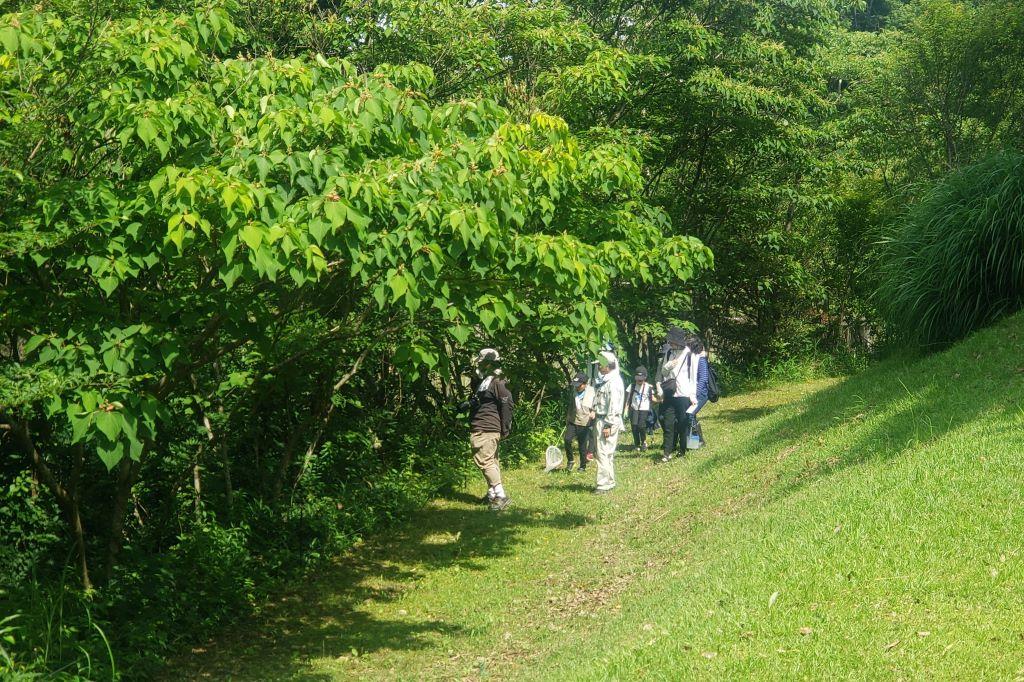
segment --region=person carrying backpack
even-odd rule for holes
[[[634,449],[644,452],[647,451],[648,417],[652,410],[655,396],[653,386],[647,382],[647,369],[639,366],[634,373],[634,382],[626,389],[626,417],[631,425]]]
[[[471,381],[472,395],[468,403],[470,414],[470,439],[474,460],[488,484],[488,491],[485,499],[492,511],[500,511],[506,508],[511,502],[503,486],[497,448],[501,439],[507,438],[511,431],[513,410],[513,399],[502,376],[499,353],[495,349],[485,348],[480,351],[475,361],[475,375]]]
[[[691,352],[697,359],[696,394],[696,408],[691,415],[692,431],[699,439],[699,444],[702,448],[706,443],[703,436],[697,414],[709,400],[710,367],[705,347],[702,341],[697,337],[693,337],[690,341],[688,346]]]
[[[590,449],[591,425],[595,418],[593,406],[596,394],[594,388],[590,386],[587,375],[579,372],[575,377],[570,387],[567,405],[566,423],[563,440],[566,456],[566,472],[571,471],[573,466],[573,443],[576,442],[579,455],[579,464],[578,471],[585,471],[587,462],[587,453]]]
[[[688,347],[689,337],[684,337],[681,329],[670,330],[668,340],[662,349],[663,355],[662,364],[657,377],[657,393],[662,403],[662,414],[664,434],[663,455],[661,462],[666,463],[671,461],[677,449],[681,457],[685,454],[691,426],[691,415],[686,411],[697,401],[696,392],[698,362]]]

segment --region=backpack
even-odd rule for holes
[[[707,384],[708,400],[713,403],[717,403],[721,394],[719,382],[717,374],[712,364],[708,361],[708,373]]]

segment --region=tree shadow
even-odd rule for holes
[[[311,580],[277,597],[256,617],[233,628],[206,647],[194,649],[192,655],[168,671],[168,678],[254,680],[280,679],[329,680],[310,669],[310,659],[365,654],[381,650],[416,650],[436,646],[441,637],[463,634],[468,625],[431,618],[382,619],[374,615],[372,605],[396,601],[413,588],[419,579],[433,569],[455,565],[466,570],[483,570],[485,560],[514,553],[524,530],[533,527],[568,529],[583,525],[588,518],[579,514],[513,507],[496,514],[477,504],[473,509],[434,506],[424,509],[390,535],[365,545],[321,571]]]

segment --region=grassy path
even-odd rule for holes
[[[609,497],[591,495],[592,476],[520,469],[507,475],[515,506],[497,516],[475,504],[482,482],[456,498],[436,501],[403,530],[358,552],[267,610],[259,624],[241,629],[183,663],[182,675],[223,679],[662,679],[699,678],[1020,679],[1024,676],[1024,517],[1021,492],[1024,481],[1024,318],[1016,318],[947,353],[909,364],[892,361],[845,381],[815,381],[729,398],[708,410],[704,422],[711,446],[685,461],[664,465],[629,451],[619,453],[619,489]]]

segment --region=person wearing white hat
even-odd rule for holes
[[[598,372],[594,410],[596,416],[597,444],[595,458],[597,464],[596,493],[607,493],[616,487],[614,460],[619,435],[623,426],[622,416],[625,392],[616,357],[609,351],[603,351],[598,358]]]
[[[470,440],[475,462],[483,474],[488,486],[487,500],[492,511],[501,511],[511,503],[503,486],[498,455],[498,442],[508,436],[511,430],[513,407],[513,399],[502,376],[499,353],[495,349],[485,348],[480,351],[475,361],[476,369],[471,384],[473,394],[469,401],[471,434]]]

